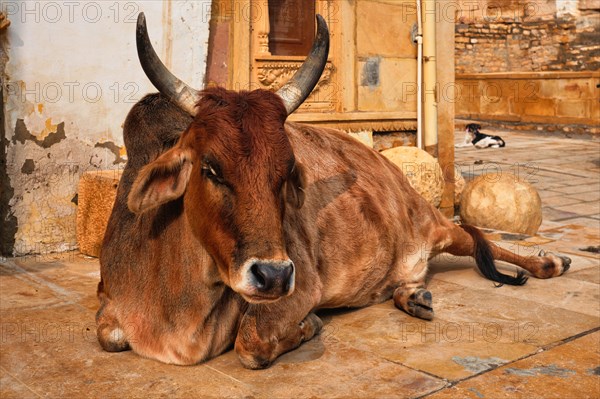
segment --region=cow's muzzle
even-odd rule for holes
[[[250,302],[256,303],[261,302],[273,301],[292,293],[295,285],[295,268],[292,260],[258,260],[254,259],[246,263],[245,272],[245,283],[240,293]]]

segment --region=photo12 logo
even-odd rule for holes
[[[431,0],[422,2],[421,9],[422,20],[433,19],[437,22],[445,21],[454,23],[463,20],[482,20],[486,22],[500,21],[504,19],[511,19],[518,21],[529,19],[539,14],[540,5],[535,1],[517,1],[509,2],[501,0],[493,1],[470,0],[456,1],[447,0],[443,1],[434,1]],[[415,2],[404,2],[402,5],[402,22],[406,23],[417,19],[417,6]],[[506,3],[513,3],[512,6]]]
[[[96,328],[95,323],[77,323],[73,322],[61,323],[57,322],[45,323],[7,322],[2,322],[0,325],[0,343],[4,344],[11,343],[25,343],[29,342],[38,343],[54,343],[58,342],[73,343],[80,341],[89,342],[94,342],[96,339]]]
[[[504,342],[518,343],[519,342],[530,342],[535,341],[539,331],[538,326],[530,322],[518,323],[476,322],[433,322],[429,323],[402,323],[400,330],[400,338],[404,343],[413,340],[419,340],[423,343],[430,342],[440,343],[443,342],[456,343],[461,342],[471,343],[480,341],[484,341],[489,343]]]
[[[83,101],[89,103],[98,103],[104,96],[106,101],[111,101],[115,103],[136,103],[140,98],[140,88],[138,84],[134,82],[111,82],[102,84],[95,82],[67,81],[69,82],[47,82],[43,83],[39,82],[28,83],[22,82],[7,82],[5,89],[7,95],[14,98],[19,102],[50,103],[52,104],[62,102],[74,103],[76,101]]]
[[[103,19],[107,19],[115,23],[135,23],[140,10],[139,4],[135,2],[103,1],[99,2],[91,1],[4,1],[0,3],[0,12],[4,13],[10,21],[24,23],[97,23]]]

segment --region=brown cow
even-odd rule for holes
[[[266,91],[236,92],[215,88],[196,93],[168,72],[151,49],[142,14],[138,21],[138,47],[145,72],[164,95],[149,95],[133,107],[125,122],[124,137],[129,156],[104,241],[101,256],[101,280],[98,291],[101,306],[97,316],[99,342],[108,351],[132,350],[167,363],[194,364],[218,355],[234,344],[241,361],[248,368],[264,368],[285,352],[312,338],[323,325],[313,311],[324,308],[368,306],[392,298],[397,307],[424,320],[433,318],[431,293],[423,287],[429,258],[443,252],[474,256],[482,274],[501,283],[520,285],[527,279],[520,272],[515,278],[499,273],[494,266],[494,258],[515,263],[541,279],[560,275],[569,268],[570,259],[550,254],[523,258],[486,241],[477,228],[452,224],[413,190],[402,172],[384,157],[339,131],[285,122],[288,115],[301,104],[317,82],[328,55],[328,32],[320,16],[316,42],[305,65],[277,94]]]

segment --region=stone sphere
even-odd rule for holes
[[[444,181],[441,167],[435,158],[425,151],[415,147],[401,146],[382,151],[381,153],[400,168],[409,181],[412,187],[420,194],[431,204],[436,207],[440,206],[444,185]]]
[[[354,138],[361,142],[370,148],[374,148],[373,132],[371,131],[360,131],[358,132],[349,132],[349,135]]]
[[[510,232],[535,235],[542,221],[541,199],[538,193],[532,185],[518,178],[512,174],[500,173],[481,175],[467,184],[462,194],[460,209],[460,215],[463,222],[471,225]]]
[[[454,181],[455,185],[454,192],[454,206],[457,207],[460,205],[461,198],[462,194],[466,185],[465,179],[464,178],[460,172],[456,169],[455,168],[454,175]]]

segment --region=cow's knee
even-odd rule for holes
[[[420,287],[413,288],[399,287],[395,291],[393,297],[395,306],[411,315],[422,319],[429,320],[433,319],[434,313],[432,306],[432,296],[430,291]]]
[[[112,352],[118,352],[130,349],[129,348],[129,344],[126,338],[126,333],[110,310],[110,306],[105,301],[101,306],[96,315],[97,335],[98,340],[101,346],[105,351]]]
[[[263,369],[269,367],[276,358],[282,354],[296,348],[303,342],[311,339],[322,330],[323,323],[320,318],[311,312],[307,317],[298,324],[293,325],[278,334],[259,334],[255,325],[243,324],[238,332],[235,344],[235,349],[239,359],[243,366],[250,369]],[[261,340],[261,336],[266,337]]]

